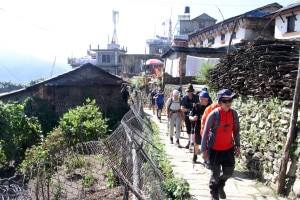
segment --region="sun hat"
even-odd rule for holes
[[[192,84],[189,84],[186,90],[184,91],[187,92],[194,92],[194,89]]]
[[[235,97],[236,94],[231,92],[229,89],[224,89],[220,90],[217,94],[218,101],[219,99],[224,97],[231,98]]]
[[[173,90],[173,96],[179,96],[180,92],[177,90]]]
[[[201,91],[203,92],[200,92],[199,97],[204,98],[210,98],[209,93],[205,91]]]

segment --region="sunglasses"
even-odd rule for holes
[[[226,103],[232,103],[233,100],[232,99],[224,100],[226,99],[221,99],[220,101],[225,104]]]

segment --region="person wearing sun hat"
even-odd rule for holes
[[[217,94],[218,103],[212,105],[205,109],[201,122],[203,128],[201,146],[202,157],[208,164],[211,174],[209,185],[211,195],[212,199],[226,199],[226,194],[224,190],[225,183],[233,174],[235,166],[235,156],[240,157],[240,136],[239,119],[236,110],[231,108],[233,99],[236,95],[228,89],[222,89]]]
[[[194,90],[195,91],[192,84],[188,84],[186,91],[185,89],[186,94],[182,97],[182,101],[181,108],[183,110],[184,114],[184,119],[187,135],[188,133],[188,143],[185,147],[185,148],[190,149],[192,148],[194,142],[193,139],[192,134],[194,134],[194,132],[192,132],[192,129],[194,125],[194,122],[191,122],[189,118],[189,114],[195,104],[199,102],[199,98],[198,95],[194,94]]]
[[[171,144],[173,144],[174,126],[174,124],[176,128],[175,135],[176,141],[176,145],[179,147],[181,147],[179,142],[181,125],[181,120],[180,111],[181,113],[180,106],[181,105],[180,92],[177,90],[173,90],[172,95],[166,102],[166,110],[168,118],[168,125],[170,140]]]
[[[196,163],[197,161],[197,156],[199,148],[199,146],[201,143],[201,137],[200,133],[201,121],[202,116],[206,108],[211,104],[209,101],[210,97],[208,92],[206,91],[201,91],[199,95],[199,103],[196,103],[192,109],[189,115],[189,119],[194,122],[195,122],[195,134],[193,135],[194,137],[194,143],[193,160],[192,158],[193,163]]]

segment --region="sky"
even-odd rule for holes
[[[205,13],[218,20],[218,22],[268,4],[277,2],[283,6],[296,2],[295,0],[212,0],[208,1],[202,0],[111,0],[107,1],[99,0],[0,0],[0,51],[4,49],[9,49],[46,60],[67,63],[67,57],[80,57],[85,56],[90,44],[92,48],[106,48],[107,44],[110,43],[114,28],[112,17],[112,11],[119,11],[116,28],[118,43],[123,47],[127,48],[129,54],[141,54],[148,53],[146,39],[155,39],[155,35],[163,36],[167,34],[166,28],[162,24],[171,19],[172,23],[172,29],[175,30],[178,15],[184,14],[185,7],[189,5],[191,19]]]

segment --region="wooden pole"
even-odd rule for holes
[[[227,54],[230,53],[232,40],[233,38],[233,33],[234,33],[239,19],[235,19],[233,28],[230,38],[227,51]]]
[[[297,122],[298,114],[299,101],[300,85],[300,59],[299,61],[298,68],[298,72],[296,82],[295,90],[293,100],[292,113],[290,123],[289,131],[287,137],[287,138],[280,165],[278,177],[277,192],[277,194],[282,194],[286,183],[285,179],[286,179],[287,164],[289,159],[290,148],[295,138],[296,122]],[[300,58],[300,51],[299,53],[299,60]]]

